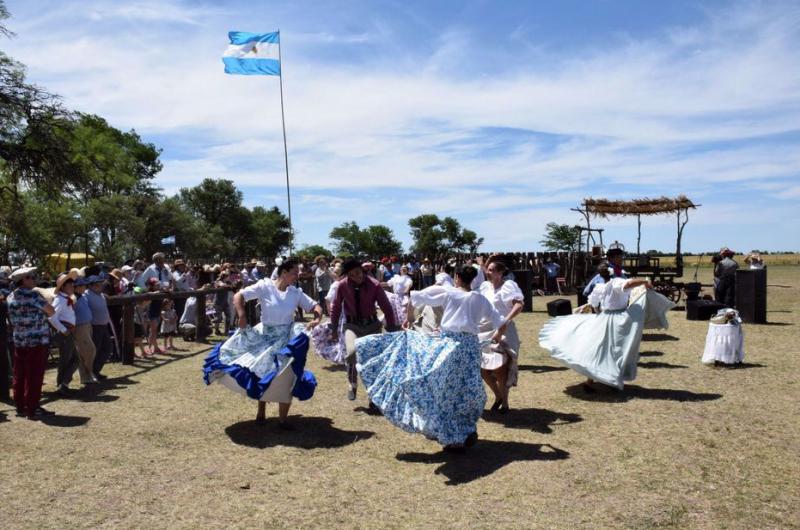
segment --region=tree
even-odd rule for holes
[[[313,244],[311,245],[305,245],[297,251],[296,256],[303,260],[310,261],[314,260],[318,256],[324,256],[330,261],[334,255],[329,250],[322,246],[317,244]]]
[[[402,254],[402,244],[395,238],[392,230],[383,225],[371,225],[362,231],[362,238],[364,242],[366,254],[375,258]]]
[[[580,232],[576,227],[567,225],[551,222],[546,224],[544,238],[540,242],[546,250],[553,251],[576,251],[578,246],[580,236]]]
[[[462,227],[458,221],[451,217],[440,218],[434,214],[424,214],[408,220],[414,242],[412,248],[414,252],[424,255],[431,256],[442,253],[467,251],[476,252],[478,247],[483,243],[483,238],[479,238],[475,232]]]
[[[251,211],[251,245],[242,256],[246,257],[247,255],[264,257],[269,256],[277,256],[285,249],[289,247],[292,237],[289,220],[276,206],[268,209],[258,206]]]
[[[366,247],[364,239],[364,234],[356,222],[346,222],[339,226],[332,229],[329,235],[330,239],[334,241],[334,245],[337,255],[346,256],[361,256],[366,254]]]

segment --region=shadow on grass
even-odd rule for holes
[[[650,333],[648,334],[643,334],[642,341],[677,341],[680,339],[674,336],[662,333]]]
[[[765,322],[763,323],[746,323],[747,326],[793,326],[794,324],[795,323],[779,322]]]
[[[78,427],[86,424],[91,419],[88,417],[79,416],[59,415],[58,414],[53,416],[47,416],[42,418],[38,421],[49,426],[70,428],[71,427]]]
[[[530,408],[523,409],[511,409],[505,414],[489,411],[484,411],[482,418],[486,422],[502,424],[506,428],[528,429],[539,433],[548,434],[553,431],[552,426],[557,425],[564,425],[583,421],[582,417],[578,414],[572,413],[562,413],[546,409]]]
[[[641,352],[640,353],[640,357],[659,357],[664,355],[664,352],[658,351],[643,351]]]
[[[239,422],[225,428],[225,432],[235,444],[262,449],[278,446],[288,446],[306,449],[343,447],[359,441],[371,438],[376,433],[369,431],[348,431],[335,428],[331,419],[322,417],[289,416],[290,423],[297,429],[292,431],[284,431],[279,428],[277,418],[269,418],[265,424],[257,424],[254,420]]]
[[[361,406],[358,406],[353,409],[354,412],[361,412],[371,416],[382,416],[383,414],[379,409]]]
[[[435,470],[435,474],[447,476],[447,485],[455,485],[467,483],[490,475],[508,464],[518,461],[544,461],[561,460],[569,458],[569,452],[557,448],[549,444],[535,444],[507,441],[479,440],[475,446],[469,449],[463,454],[453,454],[442,451],[434,454],[414,452],[410,453],[398,453],[396,457],[400,461],[413,463],[440,464]]]
[[[518,365],[518,371],[529,371],[535,373],[546,373],[558,371],[564,371],[569,369],[566,367],[560,366],[538,365]]]
[[[8,422],[9,420],[5,412],[0,412],[0,423]]]
[[[324,365],[323,369],[330,372],[345,372],[346,370],[346,365],[330,364],[325,366]]]
[[[722,363],[715,365],[708,365],[716,369],[729,370],[747,369],[754,368],[763,368],[768,366],[763,364],[757,363],[749,363],[741,362],[743,363],[730,364],[726,364]]]
[[[622,391],[618,391],[610,387],[602,389],[598,388],[588,393],[583,384],[577,384],[565,388],[564,393],[574,398],[586,401],[607,402],[611,403],[628,401],[632,399],[642,399],[663,400],[683,402],[690,401],[709,401],[721,398],[723,394],[711,393],[697,393],[686,390],[670,389],[644,388],[637,385],[626,385]]]
[[[648,369],[655,369],[659,368],[672,369],[689,368],[685,365],[677,365],[663,362],[653,361],[649,361],[647,362],[642,362],[638,363],[638,367]]]

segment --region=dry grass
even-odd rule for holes
[[[747,368],[735,370],[708,369],[699,363],[707,324],[686,321],[682,312],[671,313],[672,329],[643,342],[640,376],[622,395],[601,395],[591,399],[575,386],[582,378],[558,365],[536,346],[536,334],[546,318],[543,299],[535,299],[535,313],[520,316],[523,341],[521,384],[512,393],[514,412],[479,424],[481,440],[471,453],[445,457],[436,443],[400,431],[381,418],[365,415],[363,390],[354,404],[345,400],[345,374],[314,358],[309,363],[321,383],[313,400],[293,406],[298,432],[282,433],[273,422],[259,429],[252,422],[256,406],[218,386],[205,388],[200,377],[203,354],[184,354],[171,362],[108,367],[114,382],[101,394],[81,400],[59,400],[49,406],[62,415],[57,424],[34,423],[11,416],[12,406],[4,407],[9,420],[0,424],[0,528],[76,527],[151,528],[246,527],[330,527],[721,528],[787,528],[800,526],[800,432],[797,377],[800,367],[797,345],[800,267],[770,270],[769,318],[775,325],[746,325]],[[54,373],[48,372],[46,390],[53,390]]]
[[[768,267],[783,266],[790,266],[800,265],[800,254],[762,254],[761,256],[765,263]],[[688,281],[694,272],[695,266],[699,264],[700,269],[707,268],[712,268],[711,255],[705,255],[701,256],[684,256],[684,276],[683,281]],[[660,263],[662,267],[675,267],[675,256],[660,256]],[[743,261],[747,254],[740,255],[736,254],[733,258],[739,263],[740,267],[746,268],[747,264]]]

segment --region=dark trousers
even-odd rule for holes
[[[18,412],[28,416],[32,415],[39,406],[48,354],[48,346],[43,345],[32,347],[14,347],[13,390],[15,404]]]
[[[108,325],[92,325],[92,338],[96,349],[96,353],[93,365],[93,372],[96,374],[100,374],[102,369],[108,360],[112,350],[112,345],[111,334]]]
[[[729,308],[734,308],[735,302],[735,276],[731,275],[728,275],[720,278],[715,290],[715,301],[724,305]]]
[[[426,276],[424,275],[420,278],[422,278],[422,288],[426,288],[432,286],[434,282],[434,276],[430,275]]]
[[[372,322],[365,325],[361,325],[354,323],[345,323],[344,328],[346,351],[346,357],[345,362],[348,375],[348,380],[353,387],[357,386],[358,376],[356,368],[356,360],[355,339],[369,335],[382,333],[382,323],[377,319]]]
[[[78,361],[73,334],[65,335],[60,333],[55,337],[55,341],[59,349],[59,361],[57,375],[57,385],[67,385],[71,382],[73,375],[77,369],[78,365]]]

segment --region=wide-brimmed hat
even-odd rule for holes
[[[720,255],[724,257],[731,257],[735,255],[734,251],[727,247],[723,247],[720,251]]]
[[[88,279],[84,277],[78,277],[74,282],[74,286],[76,287],[85,286],[89,285]]]
[[[370,270],[374,269],[374,264],[371,262],[368,261],[361,264],[362,269],[366,270]]]
[[[9,277],[10,280],[15,282],[18,281],[28,274],[35,274],[39,270],[35,267],[27,267],[23,266],[23,267],[18,268],[11,273]]]
[[[108,274],[119,281],[123,280],[123,272],[119,269],[114,268],[111,272]]]
[[[128,265],[123,265],[120,270],[121,270],[122,273],[130,272],[134,270],[132,266]]]
[[[90,285],[103,282],[105,279],[98,275],[91,275],[85,279],[86,285]]]
[[[265,267],[267,266],[265,262],[258,260],[260,261],[255,262],[255,266],[258,267]]]
[[[176,266],[182,265],[186,265],[185,261],[181,259],[177,259],[173,262],[173,266],[178,267]]]
[[[62,273],[58,276],[56,280],[55,291],[57,292],[61,290],[66,282],[71,281],[75,281],[79,276],[77,269],[73,269],[68,272]]]

